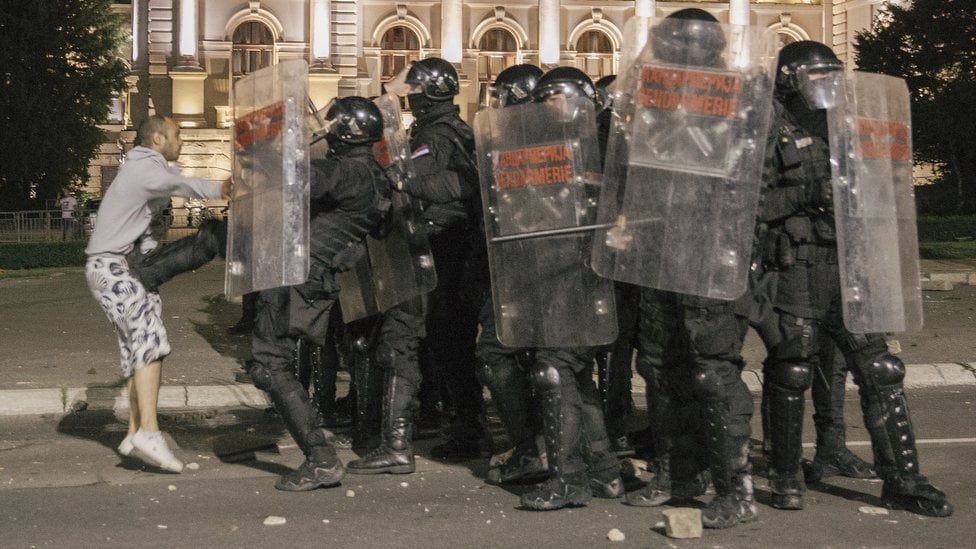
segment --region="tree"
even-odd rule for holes
[[[886,2],[883,11],[871,29],[857,34],[855,44],[857,65],[860,70],[889,74],[906,79],[912,97],[913,141],[916,161],[935,163],[941,170],[942,176],[930,191],[945,197],[942,213],[970,213],[976,211],[976,90],[976,6],[972,0],[915,0],[909,5],[905,2]]]
[[[0,151],[0,211],[43,209],[46,200],[55,198],[61,190],[73,188],[87,180],[89,165],[104,138],[103,132],[95,125],[106,120],[114,93],[124,90],[126,68],[118,54],[126,37],[125,20],[112,12],[111,0],[46,0],[36,1],[0,0],[0,90],[0,134],[4,137]]]

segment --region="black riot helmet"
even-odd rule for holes
[[[533,100],[539,102],[544,101],[551,96],[559,94],[569,97],[586,97],[592,100],[596,95],[596,89],[588,75],[574,67],[557,67],[547,72],[541,77],[532,93]]]
[[[775,83],[777,95],[784,98],[796,93],[800,94],[810,109],[824,109],[836,105],[838,88],[834,77],[842,75],[843,64],[829,47],[819,42],[806,40],[787,44],[779,53]]]
[[[542,69],[532,64],[518,64],[505,69],[498,74],[490,88],[490,96],[488,104],[492,108],[511,106],[526,103],[532,100],[532,92],[543,75]]]
[[[721,55],[726,46],[725,34],[717,19],[706,11],[698,8],[685,8],[677,11],[669,15],[653,28],[652,37],[652,49],[655,57],[663,62],[680,65],[718,68],[724,65]]]
[[[427,98],[434,101],[445,101],[450,100],[460,92],[458,73],[451,63],[441,58],[432,57],[411,63],[405,78],[405,83],[412,88],[405,95],[422,94]]]
[[[377,141],[383,138],[383,117],[378,107],[371,100],[358,96],[350,96],[335,99],[326,109],[324,133],[327,140],[333,148],[339,142],[351,145],[365,144]]]

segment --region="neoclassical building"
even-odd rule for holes
[[[233,82],[254,70],[297,57],[308,61],[310,98],[320,107],[334,96],[380,94],[384,84],[411,61],[437,55],[457,65],[463,88],[456,100],[466,118],[470,120],[494,75],[510,65],[527,61],[545,67],[575,65],[594,79],[617,72],[626,21],[635,15],[663,16],[689,5],[705,9],[721,21],[757,25],[776,35],[782,44],[810,38],[831,45],[842,60],[853,65],[852,42],[855,33],[869,26],[885,0],[746,0],[665,2],[650,0],[513,0],[506,2],[447,0],[396,1],[386,0],[134,0],[115,3],[114,9],[131,21],[131,44],[124,53],[129,69],[128,90],[118,98],[106,128],[108,138],[100,156],[92,166],[89,190],[98,193],[115,176],[120,152],[131,147],[133,125],[152,112],[173,116],[182,125],[185,144],[181,162],[189,170],[206,179],[221,180],[229,174],[231,109]]]

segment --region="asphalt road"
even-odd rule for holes
[[[184,461],[200,466],[178,475],[163,474],[120,459],[113,450],[124,434],[124,422],[109,411],[89,411],[60,416],[9,416],[0,422],[0,538],[2,547],[268,547],[272,546],[399,547],[711,547],[963,547],[972,542],[976,512],[976,440],[972,425],[976,386],[944,387],[909,392],[924,474],[948,494],[957,511],[948,519],[922,517],[899,510],[877,515],[869,511],[879,506],[880,482],[834,478],[810,487],[804,511],[779,511],[769,507],[765,478],[755,475],[761,517],[757,522],[718,531],[705,531],[701,539],[675,540],[664,536],[659,509],[625,507],[619,500],[595,500],[585,508],[541,513],[517,510],[518,495],[527,487],[496,487],[483,483],[486,458],[454,465],[429,459],[430,439],[418,441],[418,471],[410,475],[347,476],[340,487],[299,494],[275,491],[274,478],[302,461],[298,449],[274,445],[285,436],[279,420],[256,409],[181,411],[163,415],[164,427],[178,444]],[[853,391],[847,403],[850,446],[863,458],[871,455]],[[812,457],[812,426],[808,420],[805,435],[807,457]],[[614,528],[625,534],[625,541],[611,542],[606,536]],[[265,525],[269,516],[285,518],[285,525]],[[340,450],[344,460],[354,459],[351,450]]]

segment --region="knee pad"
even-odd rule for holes
[[[537,363],[532,369],[531,376],[532,384],[538,393],[542,393],[554,391],[558,391],[561,385],[560,374],[557,368],[550,365]]]
[[[772,384],[778,388],[786,390],[790,392],[803,392],[810,388],[812,384],[812,377],[813,371],[810,365],[805,363],[774,363],[771,368],[770,372]]]
[[[482,362],[477,368],[478,380],[492,391],[503,390],[514,382],[515,377],[524,375],[513,356],[491,362],[492,363]]]
[[[882,387],[887,386],[898,385],[903,381],[906,371],[904,363],[896,356],[886,353],[876,358],[864,366],[864,373],[871,378],[876,385]]]
[[[720,374],[716,370],[709,368],[696,368],[692,378],[693,388],[696,395],[706,399],[719,397],[724,395],[724,380]]]

